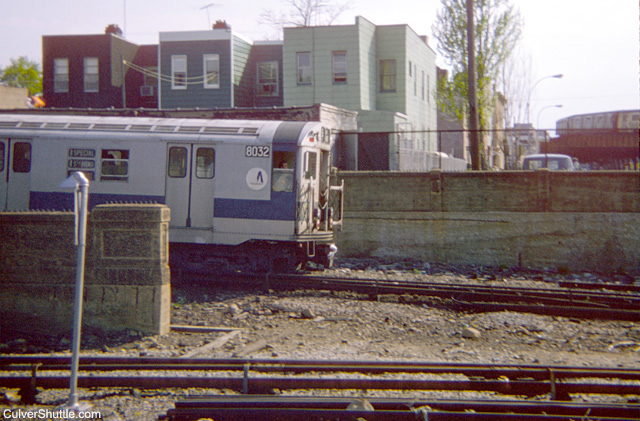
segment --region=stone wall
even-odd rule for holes
[[[441,263],[541,268],[564,268],[577,271],[615,272],[640,269],[640,173],[634,172],[557,172],[538,171],[444,173],[437,171],[426,173],[341,172],[339,176],[345,181],[345,213],[344,230],[339,236],[340,256],[406,257]]]
[[[170,319],[170,279],[168,263],[168,226],[170,211],[165,205],[101,205],[94,208],[89,217],[87,239],[84,289],[83,324],[107,330],[119,330],[130,329],[151,334],[168,334]],[[60,212],[0,212],[0,285],[0,310],[5,321],[29,322],[54,332],[64,332],[72,328],[75,289],[76,255],[74,244],[74,217],[72,213]]]

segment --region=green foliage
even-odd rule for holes
[[[17,59],[11,59],[11,65],[4,68],[0,69],[0,81],[11,87],[16,87],[27,88],[32,96],[33,95],[42,92],[42,73],[37,62],[29,61],[27,57],[21,57]]]
[[[497,79],[499,71],[520,40],[523,22],[518,10],[509,4],[509,0],[474,0],[475,42],[478,102],[478,108],[481,127],[486,127],[485,122],[489,120],[493,99],[493,86]],[[442,86],[446,91],[438,97],[439,108],[462,121],[468,108],[467,45],[467,25],[466,0],[442,0],[442,5],[432,29],[438,44],[438,49],[441,55],[452,68],[452,78],[442,82]]]

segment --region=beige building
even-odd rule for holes
[[[28,108],[27,102],[28,98],[28,91],[26,88],[22,88],[12,87],[0,85],[0,109],[21,109]]]

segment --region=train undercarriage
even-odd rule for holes
[[[246,272],[253,273],[290,273],[302,268],[309,262],[326,267],[332,267],[337,248],[334,244],[318,243],[313,241],[293,242],[265,241],[250,241],[237,246],[176,243],[170,243],[170,267],[173,274],[205,275],[224,273]]]

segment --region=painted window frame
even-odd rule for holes
[[[69,93],[69,58],[54,58],[53,64],[54,82],[54,93]]]
[[[256,86],[257,96],[262,97],[274,97],[279,95],[279,79],[278,74],[279,70],[277,61],[261,61],[256,64]],[[268,77],[263,77],[264,74],[268,74]],[[263,74],[263,68],[265,71]]]
[[[85,57],[83,60],[83,72],[84,92],[89,93],[95,93],[99,92],[99,59],[96,57]]]
[[[334,84],[347,84],[348,60],[347,55],[347,51],[332,51],[332,76]]]
[[[313,73],[313,69],[312,54],[308,51],[303,52],[296,52],[296,63],[297,85],[312,85]],[[308,58],[308,63],[301,63],[301,58]]]
[[[187,55],[171,55],[171,81],[173,90],[187,90],[187,74],[188,69],[187,64]]]
[[[203,83],[205,89],[220,89],[220,54],[203,54],[203,74],[204,78]],[[210,63],[216,63],[211,69],[209,66]]]

